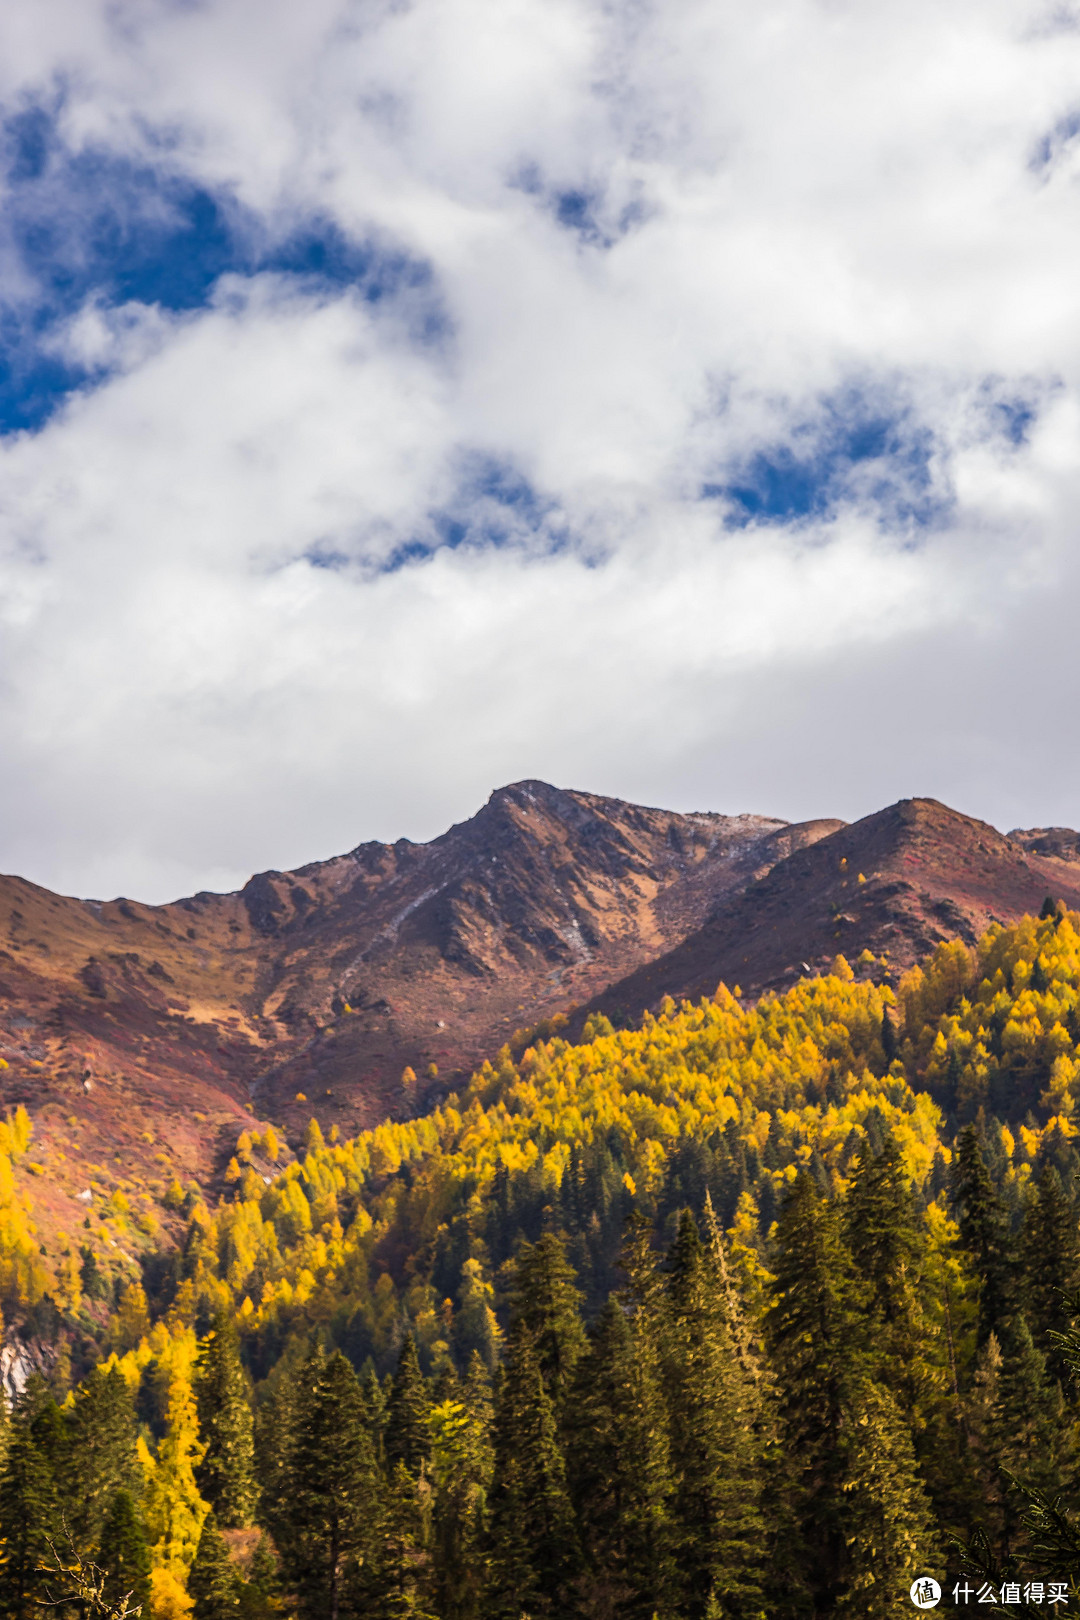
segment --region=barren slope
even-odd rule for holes
[[[945,939],[958,937],[972,943],[994,921],[1009,923],[1040,908],[1047,895],[1080,908],[1080,837],[1067,829],[1036,829],[1004,837],[989,825],[962,815],[933,800],[906,800],[839,830],[771,867],[761,879],[721,902],[707,922],[672,951],[614,985],[598,1002],[605,1012],[632,1019],[666,995],[695,997],[712,993],[720,980],[750,996],[788,985],[807,971],[818,971],[840,952],[853,960],[865,949],[888,960],[877,975],[896,976]]]
[[[428,844],[366,844],[337,859],[255,877],[238,894],[202,894],[165,906],[69,900],[14,877],[0,881],[0,1078],[5,1103],[25,1102],[35,1120],[36,1153],[49,1173],[34,1194],[56,1203],[56,1220],[68,1223],[83,1212],[72,1200],[93,1179],[106,1186],[135,1173],[152,1178],[159,1193],[173,1174],[213,1181],[250,1113],[293,1129],[312,1113],[350,1130],[401,1108],[400,1075],[407,1062],[423,1076],[434,1063],[444,1079],[493,1051],[514,1028],[598,994],[607,984],[675,946],[720,900],[798,845],[834,828],[833,822],[792,829],[768,817],[681,815],[527,782],[497,791],[477,815]]]

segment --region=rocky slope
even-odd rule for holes
[[[867,948],[879,959],[874,976],[891,980],[947,938],[974,942],[992,922],[1010,923],[1039,908],[1048,895],[1080,908],[1080,835],[1067,829],[1018,830],[1006,836],[933,800],[905,800],[834,832],[779,863],[744,889],[721,902],[705,924],[665,955],[612,986],[599,1001],[602,1009],[622,1019],[637,1018],[643,1006],[654,1005],[665,995],[697,997],[714,991],[720,979],[749,997],[788,985],[804,973],[821,970],[840,952],[853,961]]]
[[[607,985],[667,951],[698,927],[721,901],[798,848],[835,829],[835,821],[796,827],[758,816],[680,815],[526,781],[498,791],[477,815],[428,844],[366,844],[334,860],[253,877],[238,894],[202,894],[157,908],[122,899],[104,903],[59,897],[17,878],[0,879],[0,1078],[5,1103],[24,1102],[34,1118],[36,1151],[48,1173],[35,1186],[35,1203],[54,1206],[55,1221],[70,1224],[91,1181],[107,1187],[136,1175],[161,1191],[173,1175],[214,1183],[245,1120],[272,1120],[292,1132],[313,1113],[347,1132],[409,1105],[399,1085],[405,1064],[440,1086],[497,1048],[515,1028],[599,995]]]
[[[293,1138],[312,1113],[347,1132],[423,1102],[499,1047],[514,1031],[558,1012],[599,1006],[628,1021],[665,995],[711,994],[720,978],[752,995],[869,947],[883,972],[898,972],[944,937],[975,938],[993,917],[1009,922],[1052,895],[1080,907],[1080,837],[1066,828],[1033,829],[1008,836],[930,801],[911,799],[850,826],[834,820],[792,826],[761,816],[681,815],[527,781],[496,791],[478,814],[429,843],[365,844],[334,860],[254,877],[237,894],[201,894],[161,907],[61,898],[15,877],[0,879],[0,1091],[5,1104],[25,1103],[34,1120],[35,1202],[46,1222],[66,1228],[84,1217],[87,1188],[126,1187],[158,1200],[174,1176],[214,1188],[244,1123],[272,1121]],[[407,1064],[420,1076],[415,1096],[403,1095],[400,1075]]]

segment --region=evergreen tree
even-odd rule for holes
[[[0,1612],[14,1620],[29,1620],[45,1597],[45,1580],[40,1567],[51,1555],[51,1544],[59,1543],[62,1527],[54,1466],[55,1403],[44,1398],[43,1380],[31,1380],[14,1417],[8,1455],[0,1486]]]
[[[952,1515],[951,1522],[961,1524],[968,1535],[979,1525],[986,1530],[995,1547],[1000,1546],[1003,1539],[1003,1483],[997,1452],[1000,1439],[998,1422],[1001,1374],[1003,1359],[997,1335],[992,1332],[978,1352],[970,1385],[963,1402],[963,1436],[966,1441],[963,1470],[955,1493],[959,1510]]]
[[[1022,1313],[1014,1317],[998,1376],[990,1439],[998,1473],[996,1497],[1000,1507],[1000,1551],[1003,1556],[1024,1551],[1021,1523],[1022,1506],[1011,1486],[1011,1476],[1021,1476],[1026,1484],[1053,1498],[1075,1474],[1076,1452],[1071,1426],[1067,1423],[1061,1388],[1047,1379],[1046,1359],[1035,1346]]]
[[[461,1363],[466,1364],[472,1351],[478,1351],[489,1370],[493,1372],[498,1360],[501,1332],[493,1309],[494,1291],[490,1283],[485,1280],[482,1264],[471,1256],[462,1264],[459,1290],[460,1308],[454,1320],[453,1338],[455,1349]]]
[[[950,1200],[959,1228],[961,1247],[965,1250],[980,1281],[978,1343],[984,1344],[991,1331],[1000,1334],[1007,1321],[1010,1307],[1009,1234],[1007,1219],[986,1167],[975,1126],[967,1125],[957,1136],[951,1170]]]
[[[105,1573],[105,1596],[116,1605],[126,1594],[131,1610],[141,1606],[144,1620],[150,1620],[150,1559],[145,1536],[131,1493],[124,1488],[115,1492],[104,1522],[96,1561]]]
[[[274,1388],[262,1398],[256,1412],[254,1428],[256,1481],[259,1521],[273,1532],[275,1526],[281,1524],[289,1512],[291,1500],[290,1466],[295,1426],[295,1412],[301,1380],[298,1374],[295,1378],[279,1377]]]
[[[279,1594],[280,1584],[278,1566],[269,1538],[264,1535],[259,1539],[252,1556],[248,1578],[241,1590],[240,1599],[240,1609],[243,1620],[271,1620],[280,1613]]]
[[[582,1607],[589,1616],[650,1620],[654,1613],[667,1611],[674,1592],[673,1531],[669,1512],[672,1492],[666,1414],[654,1357],[635,1335],[624,1310],[614,1297],[608,1299],[591,1335],[589,1352],[577,1363],[574,1388],[567,1412],[569,1478],[587,1569]]]
[[[441,1620],[480,1620],[484,1591],[484,1549],[487,1524],[487,1505],[493,1465],[491,1433],[493,1417],[490,1382],[481,1352],[474,1350],[460,1399],[440,1403],[432,1412],[435,1495],[433,1537],[437,1607]]]
[[[1051,1334],[1065,1335],[1073,1319],[1069,1301],[1080,1283],[1080,1242],[1076,1212],[1065,1196],[1057,1170],[1050,1165],[1037,1177],[1035,1197],[1026,1209],[1021,1240],[1024,1287],[1025,1313],[1033,1338],[1046,1355],[1049,1377],[1063,1383],[1066,1369],[1062,1354]]]
[[[135,1493],[141,1483],[136,1456],[134,1404],[128,1385],[115,1363],[107,1369],[95,1367],[75,1392],[68,1419],[68,1462],[64,1484],[65,1514],[69,1531],[80,1548],[97,1544],[107,1515],[118,1492]]]
[[[437,1620],[432,1607],[433,1568],[430,1553],[431,1488],[425,1477],[414,1477],[400,1459],[394,1466],[384,1497],[379,1522],[377,1547],[373,1559],[353,1572],[352,1587],[358,1612],[367,1620]]]
[[[924,1240],[916,1222],[912,1199],[905,1183],[898,1144],[887,1134],[877,1155],[865,1148],[854,1167],[844,1209],[844,1237],[857,1269],[868,1285],[868,1306],[879,1322],[892,1329],[910,1321]]]
[[[891,1134],[885,1133],[879,1153],[864,1149],[854,1167],[843,1211],[844,1240],[863,1285],[863,1305],[871,1324],[866,1336],[874,1378],[892,1390],[907,1421],[924,1427],[947,1382],[947,1348],[944,1338],[931,1330],[924,1301],[928,1263],[926,1231],[906,1182],[900,1150]]]
[[[192,1620],[234,1620],[238,1613],[240,1598],[240,1581],[218,1527],[215,1514],[212,1508],[204,1520],[197,1551],[188,1579],[188,1593],[193,1601]]]
[[[545,1386],[558,1409],[571,1379],[576,1361],[584,1351],[586,1342],[580,1314],[582,1295],[576,1284],[576,1275],[566,1256],[564,1243],[554,1234],[546,1231],[535,1244],[523,1243],[517,1256],[515,1285],[511,1301],[512,1316],[528,1336]]]
[[[864,1620],[891,1620],[904,1609],[914,1575],[942,1575],[940,1553],[934,1542],[931,1508],[920,1479],[911,1434],[897,1405],[887,1390],[868,1380],[852,1392],[849,1409],[850,1439],[846,1457],[844,1532],[846,1548],[842,1586],[834,1613]]]
[[[299,1373],[286,1445],[282,1485],[272,1495],[269,1525],[281,1555],[286,1586],[297,1595],[301,1615],[314,1620],[339,1620],[344,1578],[350,1562],[365,1552],[378,1519],[379,1503],[376,1469],[362,1396],[350,1363],[337,1351],[328,1360],[320,1347],[310,1355]]]
[[[361,1379],[361,1389],[367,1414],[376,1459],[381,1468],[385,1463],[385,1432],[388,1410],[388,1395],[380,1381],[370,1360]]]
[[[385,1435],[385,1449],[388,1468],[392,1471],[400,1461],[415,1478],[420,1476],[430,1452],[430,1438],[428,1422],[430,1406],[425,1380],[421,1371],[414,1336],[407,1334],[402,1345],[389,1399]]]
[[[767,1341],[776,1375],[780,1421],[793,1478],[796,1538],[788,1551],[787,1572],[794,1590],[800,1586],[824,1613],[842,1589],[846,1555],[844,1484],[846,1479],[847,1418],[853,1390],[865,1382],[865,1295],[844,1242],[837,1210],[824,1199],[808,1174],[800,1171],[782,1206],[777,1233],[777,1270],[766,1320]]]
[[[760,1440],[757,1432],[758,1400],[753,1379],[741,1363],[726,1315],[726,1303],[707,1262],[693,1216],[685,1211],[667,1261],[668,1283],[663,1339],[664,1381],[669,1411],[671,1465],[675,1479],[674,1509],[683,1612],[692,1620],[705,1620],[711,1605],[727,1616],[755,1615],[761,1610],[766,1533],[760,1509],[763,1475]]]
[[[238,1337],[231,1313],[223,1312],[216,1317],[209,1333],[200,1344],[194,1383],[201,1437],[207,1449],[195,1473],[201,1495],[213,1507],[216,1523],[225,1528],[241,1528],[251,1523],[256,1493],[254,1461],[253,1418],[240,1356]]]
[[[572,1508],[566,1486],[565,1463],[557,1438],[555,1412],[529,1332],[520,1320],[511,1325],[505,1366],[498,1398],[494,1440],[495,1460],[491,1502],[490,1558],[491,1572],[486,1614],[493,1620],[516,1620],[524,1613],[532,1620],[561,1620],[572,1608],[570,1588],[579,1563]]]

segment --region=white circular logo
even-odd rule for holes
[[[937,1606],[941,1597],[941,1589],[937,1581],[930,1577],[919,1577],[912,1584],[910,1588],[910,1595],[912,1603],[919,1609],[930,1609]]]

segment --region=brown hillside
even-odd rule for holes
[[[428,844],[366,844],[341,857],[293,871],[260,873],[235,895],[205,893],[159,908],[122,900],[103,903],[62,898],[15,877],[0,879],[0,1052],[3,1101],[25,1102],[35,1121],[35,1153],[47,1172],[34,1191],[65,1228],[86,1212],[76,1196],[88,1187],[149,1178],[159,1196],[173,1175],[213,1182],[246,1119],[272,1120],[293,1131],[312,1114],[350,1130],[404,1107],[399,1076],[407,1063],[423,1078],[433,1063],[445,1080],[496,1049],[514,1028],[596,996],[611,982],[670,949],[701,924],[718,903],[798,847],[837,828],[835,821],[795,828],[757,816],[680,815],[526,781],[496,792],[477,815]]]
[[[672,951],[611,987],[597,1005],[612,1015],[635,1018],[666,995],[696,997],[713,992],[720,980],[750,996],[789,985],[807,971],[819,971],[840,952],[854,960],[865,948],[886,962],[877,969],[878,976],[894,977],[946,939],[958,937],[973,943],[992,922],[1010,923],[1039,908],[1047,895],[1080,906],[1080,837],[1067,829],[1037,829],[1004,837],[993,828],[930,800],[906,800],[837,831],[781,861],[746,889],[723,900],[706,923]]]

